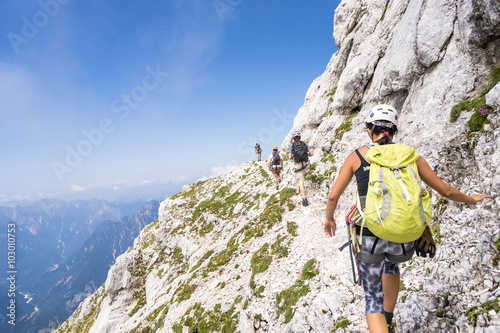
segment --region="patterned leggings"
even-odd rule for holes
[[[378,263],[370,263],[359,261],[361,277],[365,296],[365,314],[374,313],[384,313],[383,306],[382,274],[400,274],[398,264],[386,258]],[[403,251],[402,244],[388,241],[379,238],[374,249],[373,246],[377,237],[371,236],[363,236],[361,248],[366,251],[372,252],[376,254],[385,253],[395,255],[402,255]],[[414,243],[415,242],[403,243],[405,250],[413,249]]]

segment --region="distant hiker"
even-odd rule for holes
[[[272,154],[269,156],[268,161],[268,165],[269,169],[272,173],[273,174],[276,186],[276,189],[279,190],[279,184],[281,181],[280,173],[283,167],[283,161],[278,151],[278,147],[274,145]]]
[[[415,241],[409,241],[402,243],[387,240],[374,235],[375,229],[364,226],[364,228],[356,226],[356,231],[360,258],[359,267],[365,298],[365,311],[369,332],[394,332],[394,326],[392,322],[393,312],[397,301],[400,283],[399,263],[410,259],[415,249]],[[390,105],[378,105],[371,110],[366,120],[366,127],[371,140],[375,145],[371,148],[364,146],[357,149],[349,155],[345,161],[328,198],[324,231],[327,236],[335,236],[336,226],[334,215],[339,199],[354,175],[357,181],[358,201],[364,212],[360,214],[365,217],[370,213],[368,207],[370,196],[378,195],[382,197],[382,191],[377,191],[373,186],[381,181],[369,183],[370,173],[370,167],[376,167],[381,156],[385,152],[410,146],[393,144],[392,140],[397,131],[398,121],[397,111]],[[403,173],[413,174],[443,196],[454,201],[474,204],[490,196],[485,194],[466,195],[443,181],[435,174],[424,158],[420,157],[415,153],[414,158],[417,170],[405,170],[398,174],[399,169],[407,168],[406,165],[394,169],[386,168],[380,179],[385,183],[385,176],[389,179],[390,173],[396,174],[396,178]],[[392,202],[384,202],[386,210],[381,213],[390,214],[390,206],[395,205],[398,198],[393,195]],[[390,155],[393,161],[400,160],[401,156]],[[412,190],[404,189],[395,193],[406,192],[405,197]],[[410,198],[404,198],[404,203],[410,205]],[[402,181],[399,189],[406,188]],[[410,220],[404,220],[402,224],[410,223]],[[421,188],[420,195],[425,192]],[[362,229],[362,236],[358,235]]]
[[[255,146],[255,152],[257,155],[257,161],[261,161],[261,154],[262,150],[259,144],[256,141]]]
[[[300,131],[295,131],[292,133],[293,141],[288,150],[289,155],[289,159],[294,159],[295,174],[297,179],[300,191],[302,198],[302,202],[303,206],[308,206],[308,201],[306,196],[305,185],[305,175],[306,171],[309,167],[309,156],[313,156],[313,152],[306,143],[300,140],[301,136]]]

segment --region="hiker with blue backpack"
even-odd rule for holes
[[[409,260],[415,251],[422,256],[428,254],[432,257],[436,249],[428,244],[433,242],[429,229],[431,216],[430,195],[423,187],[421,181],[446,198],[459,202],[474,204],[490,196],[486,194],[467,195],[447,184],[436,175],[424,158],[418,156],[414,147],[392,143],[393,137],[397,132],[398,116],[396,109],[389,105],[378,105],[371,109],[366,119],[366,129],[373,143],[359,148],[350,154],[345,161],[328,198],[324,228],[325,235],[335,237],[336,227],[334,216],[338,201],[354,175],[357,182],[356,204],[352,210],[357,216],[357,221],[352,228],[354,235],[353,240],[359,261],[359,273],[365,294],[365,313],[370,332],[394,332],[393,313],[397,301],[400,283],[400,275],[398,263]]]
[[[302,198],[302,202],[303,206],[308,206],[308,202],[306,194],[305,185],[305,175],[310,165],[309,162],[309,156],[313,156],[313,152],[305,142],[301,141],[301,135],[300,131],[295,131],[292,133],[293,141],[288,150],[290,161],[293,157],[294,161],[295,173],[299,188]]]
[[[280,173],[283,167],[283,161],[278,151],[278,147],[274,145],[273,150],[271,154],[268,159],[268,165],[269,169],[272,173],[273,174],[276,186],[276,189],[279,190],[279,184],[281,181]]]

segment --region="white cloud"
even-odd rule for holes
[[[239,166],[229,164],[231,165],[228,165],[223,167],[221,166],[217,167],[213,167],[209,170],[212,172],[208,175],[209,178],[213,178],[224,175],[236,170],[238,167]]]
[[[53,197],[54,195],[54,193],[39,192],[38,195],[38,197],[42,199],[45,198]]]
[[[29,203],[32,199],[29,195],[18,195],[14,194],[12,195],[0,194],[0,205],[12,206],[25,203]]]
[[[120,187],[115,185],[113,188],[113,190],[116,190],[114,191],[119,190],[122,189]]]
[[[164,179],[163,182],[174,183],[183,183],[187,181],[188,179],[189,178],[185,176],[181,176],[179,177],[169,177],[168,179]]]
[[[86,191],[86,188],[79,186],[75,184],[72,184],[71,186],[71,190],[74,192],[81,192]]]

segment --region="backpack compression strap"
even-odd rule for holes
[[[422,199],[424,195],[424,189],[414,169],[409,166],[408,165],[408,169],[414,174],[414,176],[418,183],[421,190],[420,197],[420,215],[422,219],[424,222],[424,224],[428,226],[429,224],[427,221],[425,214],[425,210],[423,206]]]
[[[415,172],[408,166],[402,166],[404,167],[396,168],[391,168],[399,184],[403,191],[403,198],[407,200],[408,205],[410,205],[412,204],[411,199],[409,192],[407,188],[404,184],[401,177],[400,170],[404,168],[408,168],[412,170],[415,176],[416,176]],[[422,187],[421,189],[421,195],[422,193]]]

